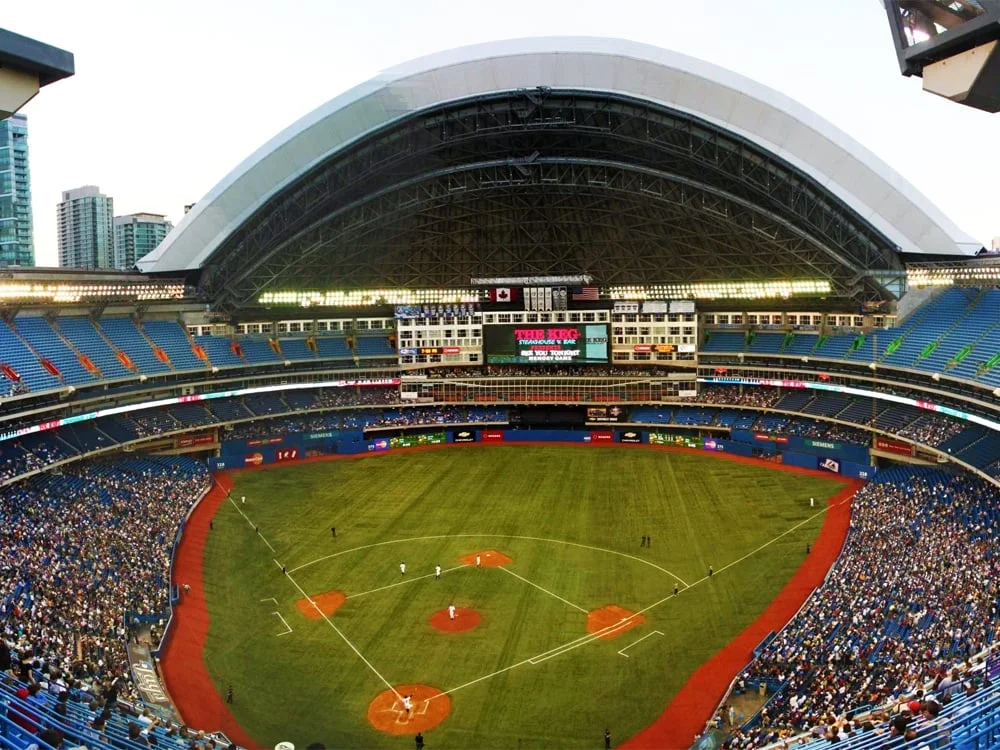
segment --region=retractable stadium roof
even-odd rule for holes
[[[833,125],[788,97],[728,70],[674,52],[622,40],[589,38],[535,38],[490,43],[447,51],[397,66],[329,101],[268,141],[201,199],[156,250],[139,261],[140,270],[153,273],[201,271],[203,290],[224,306],[246,305],[267,288],[465,285],[471,275],[586,271],[602,283],[717,280],[734,276],[832,278],[839,293],[887,296],[879,280],[902,272],[901,254],[967,257],[982,247],[888,165]]]

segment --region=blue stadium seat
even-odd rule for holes
[[[0,365],[8,365],[34,393],[62,387],[60,379],[46,371],[38,357],[8,326],[6,322],[0,321]],[[6,395],[15,383],[0,372],[0,394]]]
[[[140,372],[148,375],[169,372],[171,367],[156,357],[154,351],[149,343],[130,318],[102,318],[96,324],[118,349],[126,354]]]
[[[64,382],[73,385],[85,385],[100,381],[100,376],[87,370],[81,363],[76,353],[71,350],[51,326],[46,318],[36,316],[15,318],[15,330],[33,346],[36,352],[53,363],[60,372]]]
[[[106,379],[114,379],[135,377],[135,373],[127,369],[119,359],[115,352],[104,339],[89,319],[83,318],[58,318],[53,324],[64,336],[70,340],[77,349],[85,355],[100,369],[102,376]]]
[[[179,370],[194,370],[207,368],[209,365],[196,356],[187,337],[186,333],[178,322],[163,320],[147,320],[142,323],[142,327],[146,334],[167,354],[175,368]]]

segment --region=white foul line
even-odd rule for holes
[[[340,637],[383,683],[396,695],[397,699],[402,700],[402,697],[394,687],[368,660],[340,630],[332,622],[329,618],[315,602],[289,574],[285,573],[285,577],[289,580],[308,602],[315,608],[317,612],[322,618]],[[283,570],[282,566],[276,559],[273,560],[278,568]]]
[[[514,539],[546,542],[571,546],[612,554],[633,560],[654,568],[668,575],[687,588],[688,584],[680,577],[668,570],[648,560],[624,552],[568,541],[528,536],[501,534],[443,534],[384,541],[360,546],[326,555],[293,568],[289,572],[295,573],[299,570],[329,559],[353,552],[387,545],[410,542],[440,539],[461,538],[487,538]]]
[[[443,695],[447,695],[496,676],[526,664],[536,665],[548,659],[560,655],[598,639],[603,635],[619,629],[627,622],[676,597],[673,593],[614,624],[594,633],[590,633],[542,653],[450,689],[433,696],[428,701]],[[769,546],[778,540],[824,513],[827,509],[822,509],[743,556],[719,569],[716,574],[723,572]],[[688,586],[684,591],[710,579],[707,575]],[[850,497],[840,502],[850,502]]]
[[[281,572],[313,607],[322,618],[388,688],[395,695],[398,700],[402,700],[402,697],[395,688],[368,660],[340,630],[332,622],[316,603],[300,586],[277,560],[272,558],[274,562]],[[264,537],[259,532],[250,520],[230,498],[234,506],[247,521],[269,548],[273,549]]]
[[[664,636],[663,632],[655,630],[650,633],[640,638],[624,648],[618,651],[618,653],[626,658],[631,658],[628,655],[624,653],[626,650],[636,645],[642,641],[654,635]]]
[[[277,599],[273,597],[269,597],[271,598],[265,598],[260,600],[260,602],[273,601],[276,606],[278,605]]]
[[[500,570],[521,580],[551,596],[584,613],[589,611],[573,603],[535,583],[517,574],[505,567],[500,566]]]
[[[275,611],[271,613],[279,617],[287,630],[283,632],[276,634],[276,636],[281,636],[286,635],[293,632],[292,628],[288,624],[287,622],[279,612]]]
[[[275,553],[275,549],[273,547],[259,531],[258,527],[252,523],[252,522],[230,496],[229,500],[239,513],[247,522],[250,527],[254,529],[255,533],[259,536],[273,553]]]
[[[431,573],[425,575],[409,578],[402,581],[348,596],[345,597],[345,600],[359,597],[389,589],[419,580],[431,577],[436,575],[436,573]],[[467,564],[463,564],[442,570],[442,574],[470,566]]]

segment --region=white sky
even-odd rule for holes
[[[542,35],[589,35],[618,37],[669,48],[729,68],[799,100],[867,146],[921,190],[960,226],[985,244],[1000,233],[996,178],[1000,174],[999,117],[954,104],[921,91],[919,79],[904,79],[899,72],[881,0],[450,0],[204,0],[138,1],[23,0],[4,2],[0,22],[7,29],[64,48],[76,54],[76,76],[48,87],[22,110],[28,117],[37,264],[57,264],[55,207],[63,190],[94,183],[115,199],[115,214],[149,211],[180,220],[184,204],[197,201],[239,162],[280,130],[329,99],[387,67],[440,50],[489,40]]]

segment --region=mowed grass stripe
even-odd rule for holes
[[[832,481],[698,456],[624,448],[479,447],[296,466],[238,475],[234,496],[248,495],[246,510],[289,569],[344,549],[411,537],[472,533],[542,537],[609,549],[641,558],[692,582],[704,577],[709,562],[720,568],[809,517],[808,496],[825,499],[840,487]],[[762,611],[796,568],[823,521],[820,515],[714,579],[648,612],[646,623],[622,639],[589,643],[556,658],[510,670],[453,694],[453,714],[428,736],[428,747],[588,747],[607,725],[623,740],[655,717],[689,674]],[[232,509],[220,511],[206,550],[207,594],[212,623],[204,658],[220,689],[234,684],[236,717],[264,745],[282,740],[354,747],[399,747],[401,742],[370,729],[364,715],[368,703],[384,686],[325,624],[307,621],[294,611],[295,596],[246,522]],[[446,690],[580,638],[587,616],[515,578],[486,569],[455,572],[348,601],[332,619],[389,682],[425,682]],[[565,545],[486,537],[430,540],[377,547],[330,559],[294,574],[309,595],[336,588],[351,594],[398,582],[399,555],[416,575],[457,564],[459,555],[493,546],[514,557],[513,571],[584,608],[615,604],[635,611],[671,594],[675,580],[661,570],[613,555]],[[481,628],[452,636],[434,632],[426,619],[451,599],[485,614]],[[627,639],[655,629],[666,635],[647,641],[630,660],[617,655]],[[282,612],[296,632],[274,638],[275,608]],[[654,537],[651,550],[638,547],[643,533]]]

